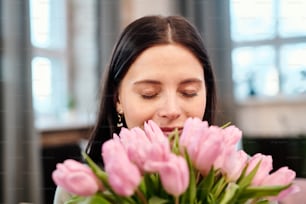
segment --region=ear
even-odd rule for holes
[[[119,101],[116,103],[116,109],[119,114],[123,114],[123,110],[122,105]]]
[[[121,114],[123,113],[123,109],[120,99],[118,92],[117,95],[116,93],[114,99],[116,106],[116,111]]]

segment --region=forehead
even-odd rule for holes
[[[187,48],[181,45],[177,44],[160,44],[162,45],[157,45],[150,47],[146,49],[141,53],[140,54],[132,64],[133,65],[142,63],[146,63],[152,61],[156,63],[161,62],[165,63],[166,62],[170,62],[172,57],[173,58],[183,58],[186,60],[187,57],[190,60],[195,60],[199,62],[198,60],[191,51]],[[159,60],[157,61],[154,60]]]
[[[203,69],[202,65],[198,59],[193,53],[186,48],[180,45],[174,44],[167,44],[165,45],[159,45],[151,47],[142,52],[131,65],[127,73],[126,77],[149,76],[155,76],[153,75],[162,76],[180,76],[182,77],[186,75],[191,76],[203,76]]]

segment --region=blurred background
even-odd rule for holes
[[[238,126],[244,133],[241,145],[250,155],[259,152],[273,155],[275,168],[286,165],[295,170],[300,178],[306,177],[306,26],[306,1],[300,0],[158,0],[150,1],[136,0],[0,0],[0,158],[0,203],[13,204],[22,202],[39,203],[52,203],[55,186],[51,179],[51,175],[56,163],[68,158],[81,159],[80,151],[84,148],[94,121],[98,103],[98,94],[101,74],[108,62],[114,43],[122,29],[129,23],[139,17],[152,14],[169,15],[184,15],[199,29],[211,58],[216,75],[219,101],[218,122],[221,125],[229,121]]]

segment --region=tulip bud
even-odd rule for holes
[[[108,175],[108,180],[110,185],[114,191],[119,195],[126,196],[130,196],[133,194],[140,183],[141,179],[141,175],[139,170],[136,165],[132,163],[129,159],[127,154],[117,135],[114,135],[114,139],[108,141],[103,144],[102,149],[102,156],[104,160],[105,170]]]
[[[174,196],[178,196],[185,192],[189,184],[189,171],[188,166],[186,161],[183,157],[175,155],[176,154],[171,154],[170,159],[166,162],[151,162],[147,163],[148,166],[151,170],[159,173],[162,184],[166,192]]]
[[[265,177],[266,178],[269,174],[269,173],[273,168],[272,161],[272,157],[269,155],[264,155],[260,153],[258,153],[249,159],[248,163],[248,167],[246,172],[247,174],[251,172],[260,161],[260,164],[255,176],[254,177],[252,181],[252,185],[257,186],[261,184]]]
[[[83,164],[71,159],[67,159],[69,160],[66,160],[62,163],[57,164],[56,169],[52,174],[52,177],[55,183],[59,186],[63,188],[68,192],[72,193],[73,194],[84,196],[90,196],[95,194],[98,190],[102,188],[102,184],[95,175],[89,167]]]
[[[274,186],[287,185],[291,183],[292,183],[296,176],[296,173],[288,168],[289,167],[283,167],[281,168],[264,178],[261,184],[263,186]],[[279,195],[275,197],[271,197],[270,200],[280,200],[292,193],[294,193],[299,190],[298,187],[293,185],[287,189],[283,190]]]

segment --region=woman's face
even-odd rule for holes
[[[117,105],[117,111],[123,113],[128,129],[137,126],[143,127],[144,122],[151,119],[158,124],[166,135],[173,131],[176,128],[182,129],[183,124],[188,117],[197,117],[202,119],[205,111],[206,103],[206,93],[203,69],[198,59],[187,49],[179,45],[171,44],[160,45],[149,48],[142,53],[130,67],[122,81],[119,88]]]

